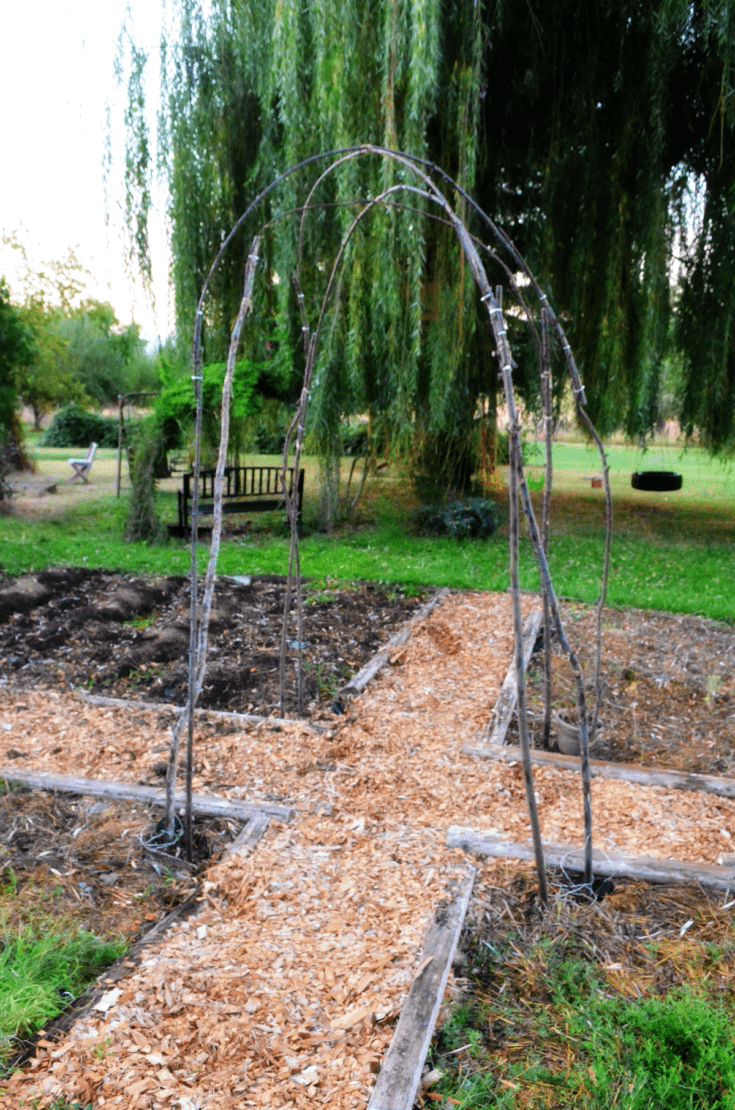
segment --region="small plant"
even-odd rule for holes
[[[414,516],[414,522],[418,530],[425,534],[461,539],[466,538],[486,538],[492,535],[500,525],[501,519],[500,510],[495,502],[479,498],[474,498],[467,500],[457,500],[443,507],[427,506],[416,512]]]
[[[93,1051],[96,1058],[101,1060],[113,1054],[111,1046],[112,1044],[111,1038],[107,1037],[105,1041],[94,1046]]]

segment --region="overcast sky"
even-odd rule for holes
[[[120,205],[123,97],[113,78],[115,48],[128,0],[36,0],[35,4],[4,4],[0,37],[0,102],[3,120],[0,165],[0,229],[7,234],[16,231],[37,261],[61,258],[72,247],[81,262],[96,278],[89,293],[112,302],[122,323],[135,319],[149,340],[170,331],[166,277],[165,231],[159,218],[154,257],[157,313],[153,317],[140,284],[132,282],[125,274]],[[160,34],[160,0],[129,0],[135,24],[136,38],[151,54],[151,93],[157,90],[157,50]],[[109,227],[105,222],[103,166],[108,101],[111,107],[115,140],[112,151],[117,161],[112,183],[118,194],[111,198]],[[0,247],[0,276],[4,275],[15,293],[14,255]]]

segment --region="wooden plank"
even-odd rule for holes
[[[709,888],[722,891],[735,891],[735,869],[652,857],[637,857],[593,849],[593,874],[597,877],[626,878],[660,884],[677,884],[696,883]],[[504,841],[496,836],[460,826],[451,826],[447,833],[446,842],[449,847],[458,847],[475,854],[499,858],[509,858],[534,861],[533,845]],[[544,844],[544,853],[546,865],[559,867],[568,872],[582,873],[584,869],[584,850],[570,845]]]
[[[419,1086],[423,1067],[433,1034],[452,962],[472,891],[476,869],[468,866],[457,878],[455,888],[438,908],[423,951],[422,959],[405,1003],[368,1105],[368,1110],[412,1110]]]
[[[515,710],[517,698],[517,674],[514,660],[506,675],[484,735],[483,745],[495,747],[504,744],[508,729]],[[524,623],[522,637],[524,670],[527,668],[538,634],[543,615],[542,610],[533,610]]]
[[[266,831],[270,822],[270,817],[262,811],[253,815],[226,851],[226,855],[239,854],[243,856],[250,854]]]
[[[291,719],[215,710],[203,708],[195,708],[195,716],[225,720],[250,725],[262,725],[281,726],[296,725],[321,734],[329,731],[328,727],[315,724],[303,719]],[[151,702],[135,699],[123,699],[91,694],[79,690],[78,697],[84,702],[92,705],[126,709],[145,709],[159,711],[169,711],[175,714],[181,714],[186,708],[169,703]]]
[[[687,791],[701,791],[735,799],[735,779],[680,771],[664,768],[658,769],[642,767],[634,764],[590,760],[591,776],[629,782],[645,786],[654,786]],[[467,743],[461,747],[464,754],[511,763],[522,761],[519,747],[505,746],[501,748]],[[531,751],[532,764],[571,771],[580,772],[580,758],[553,752]]]
[[[433,594],[411,619],[404,628],[394,635],[342,689],[342,693],[349,695],[361,693],[372,678],[385,666],[396,647],[400,646],[406,642],[416,624],[427,617],[444,599],[450,592],[448,588],[441,588]]]
[[[129,783],[90,779],[45,772],[29,772],[0,767],[0,778],[10,782],[24,783],[33,788],[118,800],[138,801],[143,804],[165,807],[165,792],[155,787],[145,787]],[[204,815],[226,817],[247,821],[256,814],[263,813],[289,823],[295,813],[292,808],[263,803],[252,803],[198,794],[193,794],[193,812]],[[179,790],[176,794],[176,806],[182,808],[185,804],[185,793]]]

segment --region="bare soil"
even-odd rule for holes
[[[178,575],[148,582],[124,575],[78,568],[57,568],[20,579],[0,591],[0,671],[15,689],[47,685],[80,688],[96,693],[184,705],[188,678],[190,592],[188,580]],[[279,655],[283,621],[285,583],[282,577],[265,575],[239,579],[219,578],[210,623],[209,671],[199,705],[205,708],[270,715],[279,708]],[[302,640],[306,663],[305,710],[309,717],[332,707],[342,686],[416,609],[424,598],[363,583],[346,590],[307,589]],[[292,605],[288,634],[289,654],[285,715],[296,713],[295,658],[298,645],[295,605]]]

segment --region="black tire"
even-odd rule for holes
[[[682,475],[671,471],[647,471],[645,472],[636,472],[632,474],[631,484],[634,489],[648,491],[665,492],[676,491],[682,489]]]

